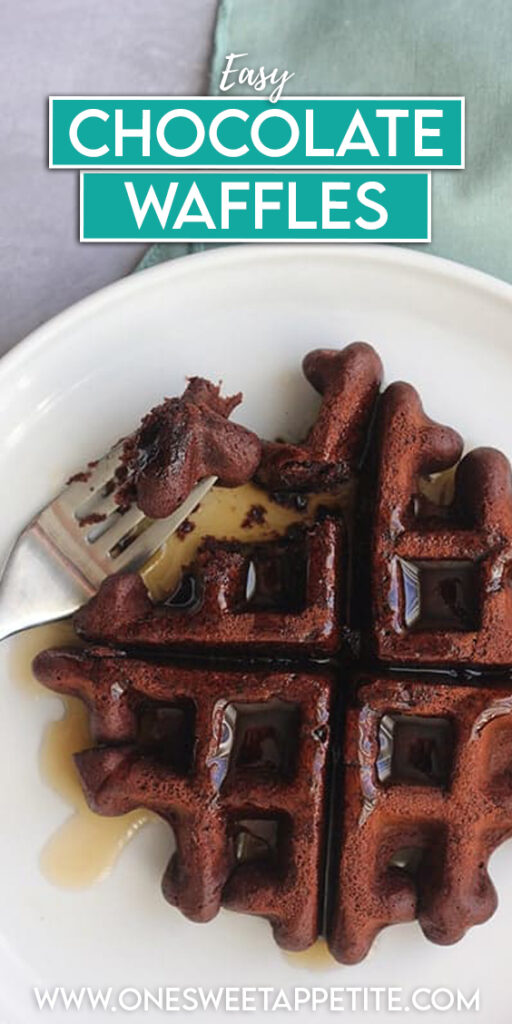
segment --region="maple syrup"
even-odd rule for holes
[[[49,839],[40,854],[40,867],[45,877],[53,883],[66,888],[82,888],[90,885],[108,873],[124,846],[151,816],[150,812],[136,811],[118,818],[103,818],[91,811],[87,805],[73,760],[73,754],[92,745],[87,710],[78,698],[62,697],[63,716],[46,727],[39,752],[39,763],[43,778],[64,800],[71,810],[70,816]],[[59,622],[20,634],[11,639],[10,677],[17,687],[32,700],[49,694],[33,676],[31,668],[32,660],[39,651],[48,647],[79,645],[70,622]]]
[[[43,778],[70,806],[70,816],[48,840],[40,855],[41,869],[48,880],[63,887],[80,888],[90,885],[107,874],[125,846],[139,830],[157,816],[143,809],[118,817],[103,817],[90,810],[86,802],[71,755],[92,745],[86,708],[78,698],[64,697],[62,717],[47,727],[41,743],[40,765]],[[143,569],[142,575],[154,599],[163,600],[176,589],[180,581],[182,567],[190,563],[205,536],[253,542],[268,540],[283,534],[292,523],[311,521],[320,505],[344,507],[352,499],[348,489],[337,495],[316,495],[290,506],[273,501],[263,490],[251,483],[235,489],[214,487],[187,521],[187,525],[169,538]],[[26,695],[36,699],[48,693],[32,675],[31,664],[36,654],[45,648],[66,645],[80,646],[69,620],[27,631],[11,640],[11,678]]]
[[[321,971],[323,970],[335,968],[339,969],[339,963],[335,960],[330,952],[325,939],[320,937],[310,948],[299,952],[283,952],[284,959],[292,966],[304,969]]]

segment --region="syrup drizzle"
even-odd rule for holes
[[[205,536],[248,542],[269,540],[285,533],[288,527],[294,523],[313,521],[318,507],[344,507],[351,498],[353,488],[346,487],[342,493],[325,495],[319,494],[310,497],[304,510],[283,505],[271,500],[267,493],[252,483],[231,489],[215,487],[188,519],[187,531],[174,533],[145,566],[141,574],[155,600],[161,600],[176,588],[180,579],[181,567],[190,563]],[[265,510],[256,517],[251,513],[255,507]]]
[[[132,837],[153,815],[143,810],[135,811],[118,818],[103,818],[91,811],[86,803],[72,757],[73,754],[92,745],[86,708],[78,698],[60,697],[63,707],[63,716],[47,726],[43,736],[39,753],[40,771],[45,782],[58,793],[72,810],[71,814],[48,840],[40,854],[40,868],[47,880],[61,887],[75,889],[88,887],[108,873],[123,848]],[[10,677],[17,687],[29,698],[34,700],[49,695],[32,675],[31,664],[34,656],[45,647],[77,645],[70,622],[60,622],[29,631],[13,638],[11,642]]]
[[[283,958],[292,966],[310,970],[323,971],[327,969],[340,968],[340,964],[335,960],[331,954],[324,938],[319,938],[310,948],[299,952],[288,952],[282,951]]]
[[[157,816],[142,809],[118,817],[108,818],[97,815],[88,808],[71,755],[92,745],[85,706],[78,698],[60,697],[63,707],[63,717],[47,726],[42,740],[39,759],[42,776],[72,810],[71,814],[48,840],[40,855],[40,867],[45,877],[54,884],[66,888],[84,888],[107,876],[125,846],[141,828]],[[179,581],[182,567],[192,561],[197,549],[206,535],[249,542],[267,540],[283,534],[291,523],[312,521],[319,506],[346,507],[353,493],[311,496],[304,509],[284,506],[270,499],[266,493],[252,483],[235,489],[214,488],[190,517],[187,530],[173,535],[144,567],[142,575],[154,599],[161,600],[175,589]],[[31,630],[12,639],[10,675],[19,690],[32,699],[37,699],[49,693],[34,678],[31,669],[33,657],[44,648],[65,645],[80,646],[69,622],[61,622]],[[316,963],[321,947],[320,941],[306,953],[288,955],[296,962]],[[256,517],[250,513],[255,505],[266,511]]]

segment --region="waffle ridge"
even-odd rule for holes
[[[165,898],[193,921],[207,922],[216,915],[221,905],[269,918],[278,943],[289,949],[308,948],[318,935],[320,868],[323,855],[321,824],[324,815],[326,761],[329,738],[329,715],[332,684],[329,674],[310,671],[252,672],[153,664],[123,657],[105,649],[84,651],[68,650],[43,652],[37,659],[36,673],[54,691],[82,697],[90,708],[95,739],[99,745],[74,756],[89,805],[101,815],[119,815],[142,806],[157,813],[174,827],[177,846],[162,883]],[[245,744],[268,744],[276,702],[286,695],[280,714],[294,714],[294,757],[289,770],[251,770],[246,766],[234,771],[229,759],[240,714],[257,704],[259,719]],[[179,708],[192,703],[194,724],[182,725],[193,733],[191,761],[186,770],[164,764],[137,743],[137,721],[149,701],[153,707]],[[276,849],[264,857],[269,840],[256,841],[257,858],[236,863],[236,822],[276,822]],[[231,725],[227,712],[232,707],[238,710]],[[251,836],[250,824],[243,828]]]
[[[154,606],[139,574],[125,574],[107,578],[96,595],[76,616],[76,629],[88,639],[182,651],[192,650],[197,654],[214,650],[242,651],[261,655],[328,656],[337,652],[341,642],[340,578],[345,566],[345,537],[342,519],[329,513],[309,527],[293,526],[283,538],[251,544],[234,543],[210,538],[203,543],[193,563],[184,570],[183,579],[192,582],[195,597],[185,608],[171,602]],[[265,564],[279,571],[258,602],[258,577],[265,578]],[[246,585],[250,566],[254,572],[256,597],[246,598]]]
[[[372,628],[375,651],[380,660],[394,663],[446,665],[491,666],[512,665],[512,591],[507,573],[512,565],[512,482],[510,465],[503,454],[491,448],[477,448],[465,455],[455,469],[453,500],[443,509],[422,501],[418,486],[420,476],[454,468],[462,452],[462,440],[457,433],[426,418],[418,396],[412,386],[398,383],[388,387],[381,402],[378,477],[373,526],[373,607]]]
[[[408,680],[377,674],[356,680],[356,702],[348,709],[343,754],[345,779],[341,846],[337,882],[338,899],[332,903],[328,942],[336,958],[347,963],[357,962],[365,956],[378,932],[387,925],[417,919],[427,939],[443,945],[458,941],[470,926],[485,922],[496,909],[496,894],[487,871],[487,860],[497,845],[512,835],[512,791],[508,764],[495,753],[500,742],[509,758],[512,751],[512,692],[495,685],[454,686],[450,679],[434,686],[418,677]],[[383,754],[382,723],[411,731],[405,757],[410,766],[385,765],[389,774],[379,779],[378,766]],[[447,745],[444,780],[426,780],[436,758],[436,743]],[[402,862],[393,862],[402,853]]]

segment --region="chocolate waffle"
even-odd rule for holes
[[[344,567],[345,537],[341,518],[326,514],[311,526],[293,526],[283,538],[252,544],[207,539],[191,565],[185,569],[179,589],[164,603],[154,605],[140,576],[135,573],[106,578],[97,595],[76,615],[76,627],[81,636],[103,642],[206,653],[213,650],[242,651],[268,656],[279,654],[301,657],[333,655],[340,646],[343,620],[341,601]]]
[[[374,349],[365,343],[356,342],[340,350],[318,349],[308,354],[303,361],[304,375],[323,399],[316,419],[302,444],[290,444],[265,442],[257,478],[272,491],[321,491],[331,489],[352,478],[359,467],[382,376],[382,364]]]
[[[356,679],[354,699],[347,712],[342,757],[345,778],[335,800],[333,815],[341,826],[341,852],[337,861],[336,890],[331,894],[328,941],[335,958],[348,964],[364,958],[377,933],[386,925],[418,919],[425,936],[435,943],[446,944],[459,940],[468,928],[489,919],[496,906],[496,893],[486,870],[490,853],[512,833],[512,684],[498,686],[484,678],[474,685],[454,685],[450,678],[432,680],[410,672],[407,676],[363,676]]]
[[[511,771],[512,753],[512,588],[512,496],[510,468],[503,454],[480,448],[463,457],[459,434],[428,419],[412,386],[393,383],[379,399],[380,361],[368,345],[356,344],[340,352],[320,350],[305,358],[305,374],[323,398],[317,420],[302,444],[264,443],[257,479],[286,496],[361,479],[348,514],[325,512],[312,524],[293,527],[284,537],[250,544],[206,538],[174,594],[154,605],[139,575],[111,576],[75,619],[81,637],[114,646],[42,653],[34,664],[37,676],[52,689],[80,696],[89,707],[97,747],[76,757],[89,805],[102,814],[120,814],[139,806],[153,809],[175,828],[177,849],[163,882],[166,898],[194,920],[208,921],[222,905],[269,918],[279,943],[291,949],[304,948],[325,930],[333,956],[348,964],[362,959],[381,927],[417,918],[425,934],[436,943],[451,943],[492,913],[497,900],[485,866],[493,849],[512,833]],[[444,504],[426,493],[430,477],[452,471],[454,496]],[[359,631],[362,643],[342,643]],[[317,659],[330,660],[324,672]]]
[[[420,478],[455,466],[462,452],[462,440],[456,432],[427,419],[416,391],[408,384],[396,383],[388,388],[381,401],[378,432],[379,440],[377,487],[373,509],[373,541],[372,564],[373,609],[372,628],[375,650],[378,658],[391,663],[477,665],[512,665],[512,482],[510,466],[504,455],[490,447],[472,450],[456,468],[454,498],[449,506],[441,507],[421,497]]]
[[[278,944],[295,951],[309,946],[318,935],[322,881],[327,753],[332,682],[328,673],[315,671],[240,671],[183,667],[137,661],[98,647],[84,651],[51,651],[40,654],[34,663],[37,677],[56,692],[80,696],[90,709],[94,737],[99,746],[76,755],[76,763],[89,805],[100,814],[119,815],[139,807],[150,808],[173,826],[177,847],[162,881],[166,899],[194,921],[209,921],[222,906],[269,918]]]

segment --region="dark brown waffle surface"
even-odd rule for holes
[[[424,413],[417,393],[409,385],[398,383],[389,387],[382,398],[379,412],[377,478],[372,527],[373,545],[372,557],[373,629],[376,652],[380,660],[417,664],[512,665],[512,483],[510,465],[504,455],[494,449],[477,448],[460,460],[455,472],[453,501],[441,508],[423,499],[418,485],[421,477],[454,467],[462,452],[462,442],[457,432],[430,421]]]
[[[358,342],[338,351],[318,349],[308,354],[303,361],[304,375],[322,397],[321,405],[315,422],[301,444],[290,444],[278,442],[265,442],[257,477],[272,490],[320,490],[335,486],[353,477],[359,465],[382,376],[382,363],[371,346]]]
[[[222,905],[269,918],[277,941],[288,949],[306,949],[319,934],[323,857],[323,837],[332,681],[329,674],[310,671],[241,672],[147,663],[94,648],[86,652],[46,651],[36,660],[36,674],[50,689],[81,697],[90,709],[94,736],[99,745],[76,756],[77,767],[89,805],[101,814],[118,815],[144,805],[173,825],[177,847],[163,879],[165,898],[194,921],[209,921]]]
[[[396,382],[379,396],[381,362],[369,346],[357,343],[340,352],[317,350],[304,360],[304,374],[321,396],[317,419],[302,442],[264,442],[256,478],[282,497],[350,483],[354,497],[348,511],[322,511],[312,523],[293,527],[282,537],[253,543],[205,538],[175,593],[155,605],[138,574],[110,577],[75,619],[80,638],[102,645],[75,651],[44,652],[35,660],[36,675],[51,689],[80,696],[89,708],[96,746],[76,758],[87,801],[98,813],[116,815],[141,806],[153,809],[174,828],[177,847],[162,883],[166,898],[194,921],[208,921],[221,906],[267,917],[281,946],[303,950],[324,932],[334,957],[349,964],[362,958],[383,926],[415,919],[432,942],[451,943],[492,914],[497,900],[486,869],[490,853],[512,833],[512,494],[509,461],[494,449],[477,449],[462,457],[462,440],[454,430],[429,420],[413,387]],[[435,475],[446,481],[442,501]]]
[[[357,962],[365,956],[377,933],[386,925],[418,919],[425,936],[435,943],[450,944],[461,938],[469,927],[487,920],[496,908],[496,894],[486,869],[491,851],[512,834],[512,783],[510,773],[512,750],[512,691],[482,679],[475,686],[454,685],[448,676],[433,682],[412,673],[408,676],[378,674],[356,678],[353,698],[347,711],[341,759],[344,779],[336,795],[333,818],[340,823],[339,859],[329,908],[328,941],[334,956],[343,962]]]
[[[257,654],[264,657],[287,654],[300,658],[335,654],[340,645],[343,619],[341,604],[342,583],[346,565],[344,528],[340,517],[327,515],[309,527],[293,526],[283,538],[252,544],[207,539],[200,549],[194,562],[184,570],[181,585],[168,601],[155,607],[140,576],[135,573],[110,577],[103,584],[98,594],[76,616],[76,628],[83,637],[110,642],[189,651],[198,654],[219,650]]]

